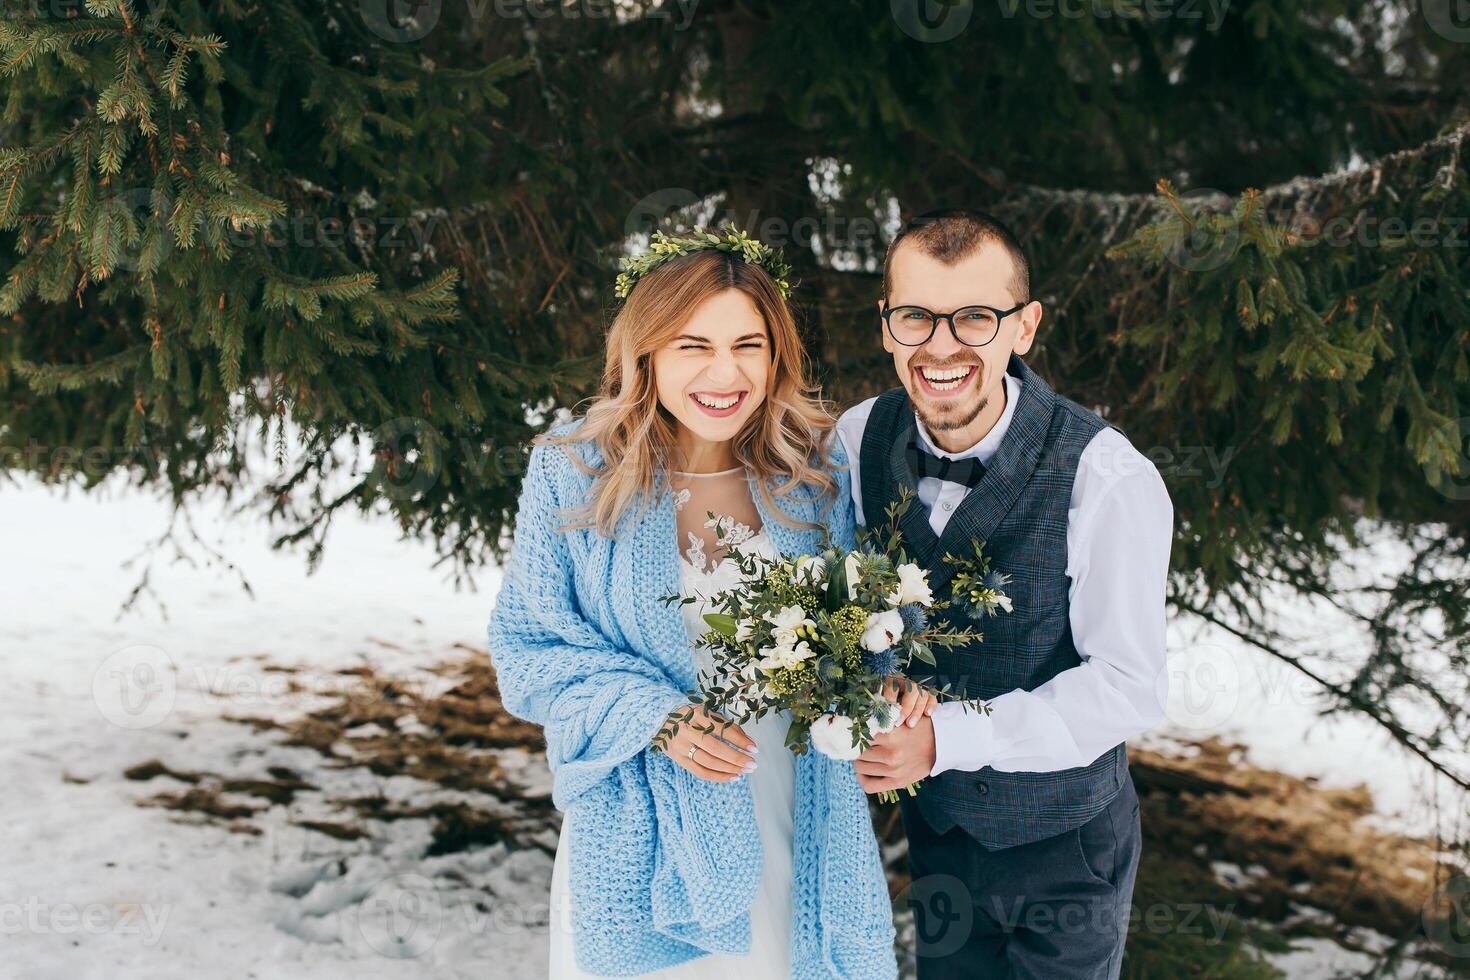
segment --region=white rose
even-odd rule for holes
[[[895,608],[879,613],[869,614],[860,643],[865,649],[875,653],[885,651],[902,635],[903,627],[902,618]]]
[[[1009,613],[1013,610],[1011,597],[1002,595],[997,597],[995,601],[997,606]]]
[[[737,622],[735,637],[736,641],[741,642],[747,641],[753,635],[753,622],[748,619],[743,619]]]
[[[927,607],[933,604],[933,595],[927,580],[927,573],[914,563],[906,563],[898,566],[897,571],[900,581],[898,586],[889,597],[890,605],[897,606],[912,603],[917,603]]]

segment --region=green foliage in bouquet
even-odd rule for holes
[[[853,759],[896,722],[895,705],[882,694],[888,682],[918,683],[908,677],[915,660],[935,666],[934,650],[983,640],[978,630],[955,628],[935,615],[951,605],[933,596],[925,570],[908,560],[897,525],[914,498],[907,492],[885,512],[887,520],[882,533],[860,532],[858,548],[850,551],[833,546],[828,538],[819,554],[771,559],[730,546],[727,555],[737,563],[742,584],[713,595],[701,644],[713,653],[714,669],[689,696],[712,714],[742,722],[777,712],[789,713],[786,747],[799,755],[812,746],[838,759]],[[959,565],[966,605],[993,611],[1010,605],[1000,588],[1006,581],[991,570],[979,543],[974,543],[975,559],[945,559]],[[653,747],[661,752],[680,727],[677,717],[660,732]],[[665,595],[663,602],[685,604],[696,599]],[[930,687],[938,697],[953,697],[946,685]],[[711,513],[718,540],[723,541],[724,529]]]

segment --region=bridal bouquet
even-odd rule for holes
[[[934,597],[925,570],[906,559],[897,522],[913,497],[907,495],[887,510],[886,534],[860,533],[859,547],[850,551],[829,547],[816,554],[771,560],[730,545],[727,552],[739,565],[742,583],[709,598],[713,611],[703,616],[710,629],[699,641],[713,653],[714,676],[700,679],[704,689],[698,700],[706,709],[740,723],[776,711],[790,712],[787,747],[800,754],[810,746],[834,759],[855,760],[877,735],[890,731],[897,721],[897,705],[883,696],[886,683],[916,660],[935,665],[932,649],[980,641],[983,635],[973,629],[954,629],[935,615],[950,604]],[[977,542],[971,559],[944,558],[960,567],[953,579],[953,595],[976,618],[1011,609],[1003,590],[1007,577],[992,570]],[[710,513],[718,539],[725,537],[720,521]],[[948,696],[947,685],[932,689],[938,698]],[[674,728],[666,728],[655,745],[672,736]],[[891,791],[880,796],[887,803],[899,798]],[[664,601],[694,602],[669,595]]]

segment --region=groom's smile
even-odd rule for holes
[[[968,394],[972,384],[981,374],[982,365],[978,363],[961,363],[939,364],[933,363],[915,364],[911,362],[910,366],[915,386],[929,397],[937,399],[958,399]]]

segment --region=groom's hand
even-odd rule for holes
[[[868,794],[902,789],[927,777],[935,764],[936,752],[932,718],[922,714],[915,726],[900,725],[888,733],[876,736],[867,750],[858,757],[854,764],[861,788]]]

